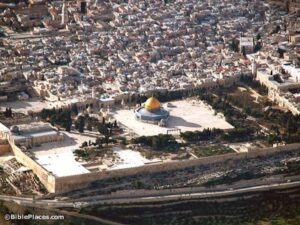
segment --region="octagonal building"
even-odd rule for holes
[[[135,112],[135,118],[140,121],[148,123],[156,124],[165,123],[165,122],[169,117],[170,116],[169,111],[165,110],[161,105],[159,101],[155,97],[151,97],[147,99],[147,100],[143,105],[143,106],[136,109]]]

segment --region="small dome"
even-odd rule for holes
[[[15,125],[14,125],[10,127],[10,131],[14,133],[18,133],[19,131],[19,127]]]
[[[154,97],[151,97],[145,102],[144,107],[149,110],[155,110],[160,108],[161,106],[160,102]]]

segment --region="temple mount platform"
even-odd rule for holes
[[[117,121],[123,125],[132,133],[138,135],[143,135],[148,136],[160,134],[161,133],[167,135],[168,131],[179,130],[182,132],[189,131],[204,130],[202,129],[209,128],[230,129],[235,128],[227,122],[222,114],[215,114],[215,112],[210,105],[198,100],[191,100],[186,100],[174,101],[167,103],[161,104],[159,107],[168,112],[168,117],[165,121],[165,126],[160,126],[156,123],[150,123],[141,121],[136,118],[136,113],[141,112],[141,108],[133,109],[123,109],[117,110],[113,112],[113,116]],[[149,115],[153,116],[152,112],[142,110],[146,113],[143,115]],[[146,109],[146,102],[142,108]],[[157,118],[154,115],[153,119]]]

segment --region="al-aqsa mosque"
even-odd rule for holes
[[[169,111],[165,110],[161,105],[158,99],[154,97],[151,97],[147,99],[147,100],[143,105],[135,110],[135,118],[140,121],[148,123],[163,125],[164,125],[166,121],[169,117],[170,116]]]

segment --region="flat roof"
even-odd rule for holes
[[[47,136],[52,135],[56,135],[57,133],[58,132],[54,130],[52,131],[45,131],[33,133],[29,133],[28,136],[35,137]]]
[[[76,161],[74,157],[73,152],[70,151],[66,152],[52,154],[44,155],[36,155],[37,160],[36,161],[46,169],[54,175],[58,177],[70,176],[75,175],[88,173],[91,172],[84,167],[80,164],[80,163]]]
[[[289,72],[291,76],[299,78],[300,76],[300,69],[295,67],[296,66],[290,65],[284,65],[283,63],[282,68],[288,71],[288,74]]]

